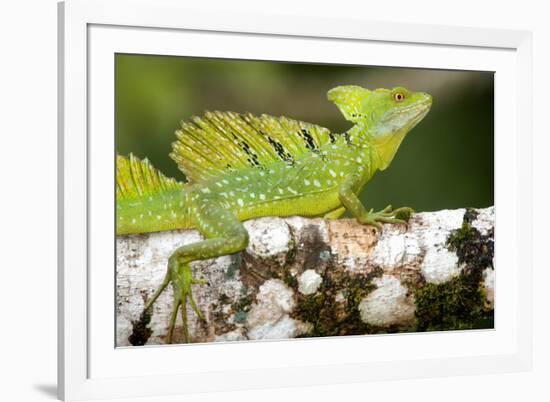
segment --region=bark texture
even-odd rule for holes
[[[193,342],[231,341],[304,337],[477,328],[491,328],[494,305],[494,277],[493,252],[494,211],[494,207],[483,209],[458,209],[414,214],[407,226],[386,224],[381,232],[350,219],[333,220],[267,217],[244,223],[250,235],[250,243],[244,253],[191,263],[195,277],[208,279],[209,286],[194,286],[195,299],[206,317],[205,323],[199,320],[188,306],[189,328]],[[162,294],[148,315],[143,310],[144,302],[151,296],[164,277],[168,257],[177,247],[200,240],[201,236],[195,231],[183,230],[128,236],[118,236],[117,242],[117,346],[165,343],[172,302],[171,286]],[[179,316],[173,340],[182,342],[181,320]]]

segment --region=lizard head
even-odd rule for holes
[[[432,103],[432,96],[423,92],[413,92],[401,87],[396,87],[392,89],[380,89],[370,90],[354,85],[338,86],[327,92],[328,99],[334,102],[347,120],[356,124],[349,132],[352,135],[356,135],[359,142],[366,142],[376,147],[381,158],[380,169],[385,169],[392,159],[406,133],[419,123],[429,111]]]

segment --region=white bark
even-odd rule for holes
[[[332,319],[323,328],[333,325],[334,334],[364,333],[368,327],[413,330],[416,322],[414,289],[430,284],[443,284],[457,277],[464,269],[455,251],[450,250],[447,241],[452,232],[462,227],[466,209],[458,209],[414,214],[408,225],[385,224],[380,234],[373,227],[360,225],[353,220],[328,220],[293,217],[284,219],[272,217],[245,222],[251,241],[244,253],[191,263],[195,277],[208,279],[210,286],[193,286],[194,295],[207,320],[201,323],[188,306],[189,327],[193,342],[227,341],[254,339],[276,339],[313,335],[320,325],[310,313],[312,302]],[[130,345],[129,338],[143,311],[144,301],[151,296],[164,277],[168,257],[177,247],[200,240],[201,236],[193,229],[117,237],[117,346]],[[172,302],[172,290],[170,286],[160,297],[152,309],[151,321],[148,325],[152,332],[150,337],[145,336],[147,344],[165,343]],[[494,224],[494,208],[480,209],[472,225],[483,235],[491,235]],[[493,309],[494,269],[490,267],[484,270],[480,284],[484,289],[486,309]],[[355,294],[361,296],[353,314],[349,288],[358,289]],[[179,316],[173,341],[182,342],[181,320]]]

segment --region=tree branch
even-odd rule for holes
[[[463,209],[414,214],[407,226],[385,224],[382,233],[349,219],[337,220],[268,217],[245,222],[251,240],[245,252],[212,260],[192,262],[195,277],[208,279],[209,286],[194,286],[194,295],[206,318],[206,322],[199,321],[194,312],[188,307],[189,329],[193,342],[225,341],[255,339],[275,339],[299,337],[492,327],[494,268],[492,263],[493,253],[494,207],[479,210]],[[117,237],[117,346],[165,343],[172,302],[171,286],[160,296],[149,315],[143,312],[144,301],[151,296],[164,277],[168,258],[177,247],[200,240],[201,236],[193,229]],[[179,316],[173,341],[183,341]]]

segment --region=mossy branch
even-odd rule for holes
[[[493,252],[494,211],[492,207],[478,210],[470,209],[447,210],[414,214],[407,225],[385,224],[382,232],[347,219],[335,220],[292,218],[265,218],[244,222],[250,234],[250,244],[244,253],[193,263],[194,276],[208,279],[209,286],[196,286],[193,293],[206,317],[206,322],[199,321],[189,308],[188,315],[192,342],[200,342],[282,338],[477,328],[492,328],[494,303],[493,289],[494,277]],[[117,241],[117,344],[121,346],[165,343],[172,300],[172,289],[167,289],[150,312],[143,312],[144,303],[162,281],[166,268],[166,261],[176,247],[200,240],[198,232],[184,230],[127,236],[118,236]],[[178,321],[174,341],[183,341]]]

